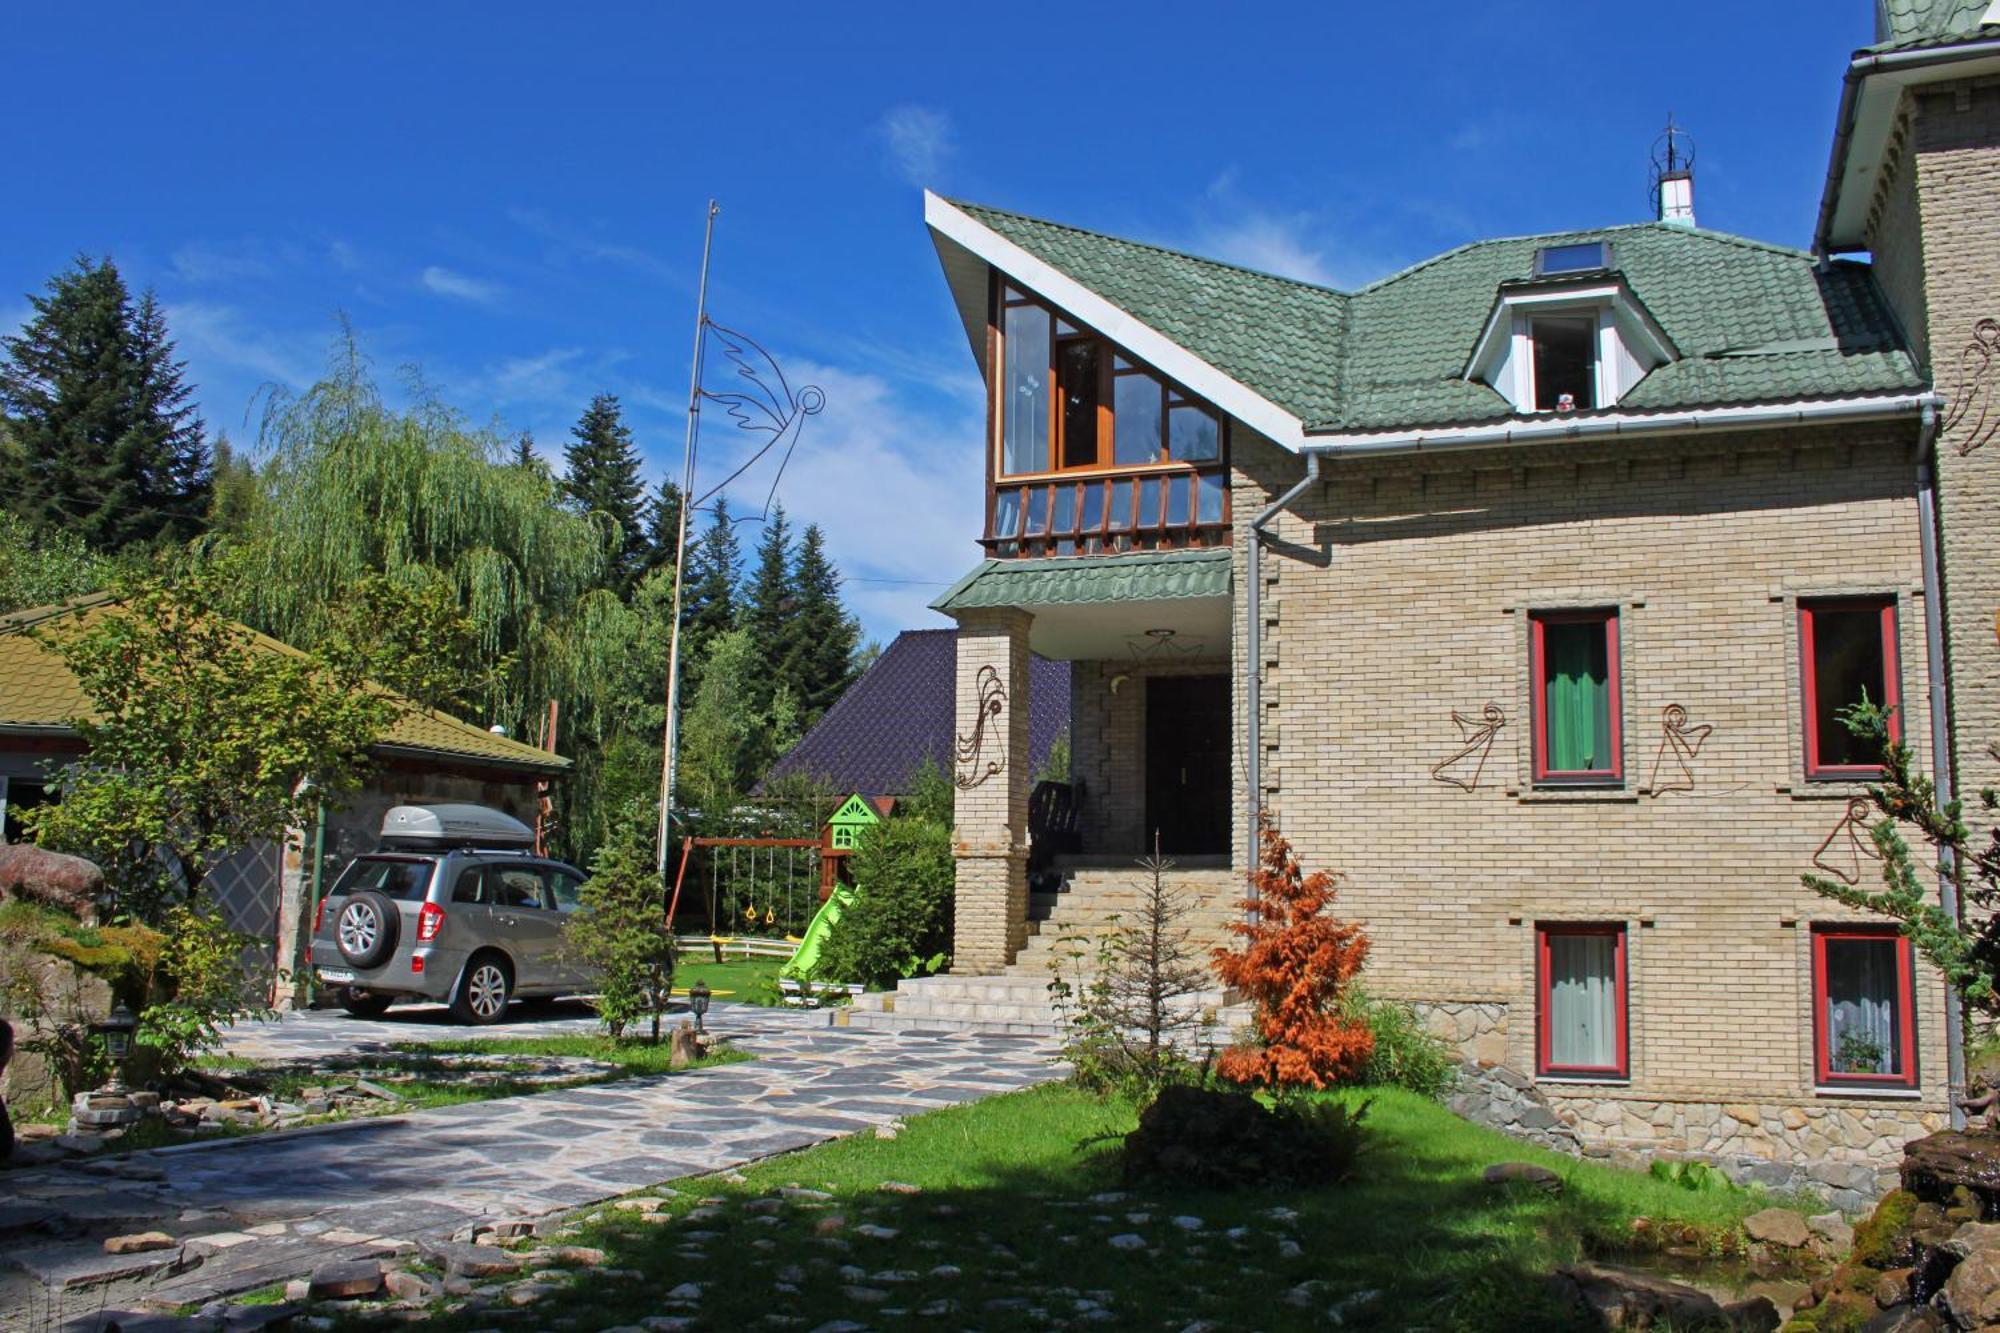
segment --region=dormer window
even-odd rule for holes
[[[1536,253],[1535,277],[1503,283],[1464,375],[1501,393],[1521,414],[1585,412],[1613,407],[1653,369],[1677,358],[1677,350],[1619,274],[1602,271],[1611,258],[1608,243],[1592,243],[1545,247]]]
[[[1546,317],[1529,320],[1532,350],[1535,408],[1539,411],[1591,410],[1597,404],[1599,327],[1595,314],[1577,317]]]

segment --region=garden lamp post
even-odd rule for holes
[[[103,1020],[92,1025],[92,1029],[102,1037],[112,1067],[111,1078],[106,1087],[106,1092],[121,1093],[125,1091],[123,1075],[125,1062],[129,1056],[134,1034],[138,1027],[138,1020],[126,1005],[120,1001]]]
[[[691,1007],[694,1014],[697,1033],[705,1032],[705,1016],[710,1006],[711,991],[704,981],[697,980],[690,989],[689,994]]]

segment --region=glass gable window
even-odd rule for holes
[[[1537,782],[1617,782],[1622,776],[1616,611],[1541,613],[1531,618],[1530,658],[1533,708],[1534,775]]]
[[[1000,475],[1015,476],[1082,468],[1125,468],[1177,463],[1219,463],[1222,457],[1222,425],[1217,413],[1113,348],[1108,342],[1062,318],[1010,286],[1002,290],[999,330],[1002,345],[997,408],[1000,419]]]
[[[1545,925],[1538,928],[1537,1068],[1541,1074],[1623,1078],[1628,1073],[1627,1047],[1625,930],[1617,925]]]
[[[1530,322],[1532,344],[1536,411],[1590,410],[1596,406],[1597,323],[1593,316],[1536,318]]]
[[[1002,322],[1005,353],[1002,381],[1002,468],[1008,474],[1044,470],[1049,460],[1051,352],[1050,323],[1048,312],[1034,305],[1010,305],[1005,308]]]
[[[1866,927],[1822,927],[1813,931],[1816,1079],[1821,1086],[1916,1086],[1913,985],[1909,942],[1892,930]]]
[[[1806,776],[1819,779],[1864,779],[1880,775],[1879,757],[1871,743],[1855,735],[1842,720],[1847,709],[1866,701],[1888,710],[1890,736],[1900,741],[1899,685],[1895,645],[1896,622],[1893,598],[1801,602],[1799,609],[1801,670]]]

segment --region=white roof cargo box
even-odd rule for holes
[[[483,847],[506,848],[531,847],[535,839],[532,830],[518,820],[498,810],[471,804],[437,804],[394,806],[384,816],[380,834],[383,845],[428,848],[453,847]]]

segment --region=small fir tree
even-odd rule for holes
[[[562,489],[579,511],[603,515],[612,525],[614,575],[622,588],[642,573],[647,549],[643,515],[645,489],[640,477],[641,460],[615,394],[598,394],[572,429],[573,441],[565,449],[566,472]]]
[[[1366,1022],[1341,1014],[1341,994],[1365,962],[1369,943],[1360,925],[1340,922],[1325,914],[1336,893],[1336,878],[1322,870],[1306,876],[1286,839],[1266,820],[1260,824],[1260,865],[1251,878],[1257,896],[1241,904],[1256,920],[1232,923],[1230,929],[1242,939],[1242,949],[1217,948],[1213,953],[1215,969],[1225,984],[1246,994],[1255,1005],[1257,1044],[1238,1044],[1224,1052],[1216,1068],[1223,1077],[1239,1083],[1272,1088],[1321,1088],[1356,1077],[1368,1062],[1374,1041]]]
[[[674,968],[673,938],[666,916],[652,848],[653,822],[649,811],[637,804],[628,807],[591,863],[591,875],[580,891],[579,905],[563,925],[564,949],[594,970],[598,978],[597,1012],[607,1032],[616,1040],[634,1023],[650,1019],[650,1040],[657,1045],[670,997]]]
[[[1065,1056],[1084,1085],[1122,1089],[1144,1104],[1165,1085],[1191,1076],[1197,1069],[1191,1058],[1212,1023],[1193,999],[1211,984],[1188,920],[1192,902],[1166,877],[1175,862],[1161,855],[1156,834],[1154,852],[1138,861],[1142,876],[1134,911],[1114,917],[1092,950],[1080,936],[1059,940],[1049,991],[1066,1029]]]

